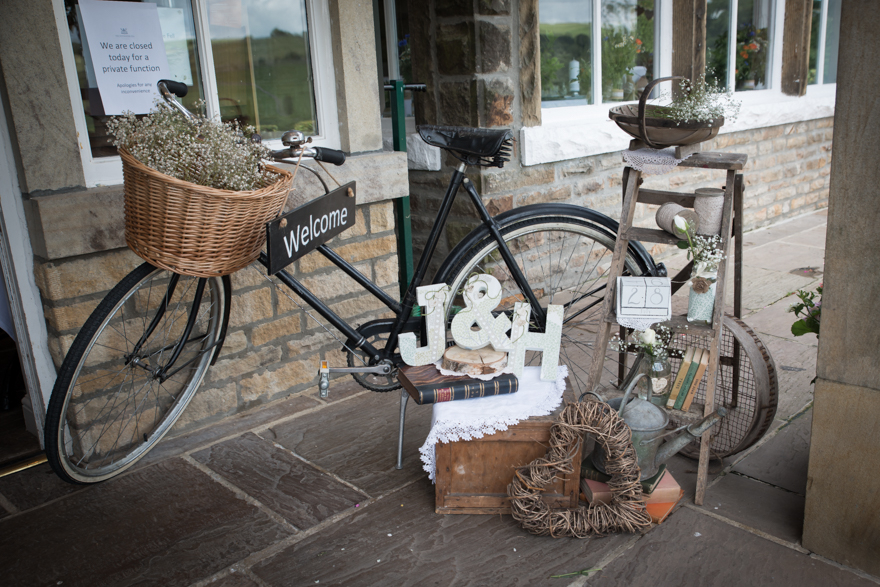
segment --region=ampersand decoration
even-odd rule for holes
[[[536,535],[558,537],[570,536],[579,538],[615,532],[637,532],[651,525],[651,519],[644,504],[637,457],[632,444],[630,429],[606,402],[586,401],[568,404],[551,430],[550,446],[545,457],[536,459],[526,467],[519,468],[508,488],[514,518],[523,528]],[[559,476],[573,473],[573,458],[585,434],[590,434],[606,451],[607,458],[605,467],[611,478],[608,484],[612,492],[611,505],[596,502],[573,510],[552,510],[544,501],[542,495],[545,487]]]
[[[505,334],[511,327],[510,319],[503,313],[496,317],[491,312],[500,304],[502,288],[500,283],[496,278],[486,274],[470,276],[463,288],[462,294],[466,307],[455,316],[451,323],[452,336],[458,346],[467,349],[474,350],[482,348],[491,343],[495,350],[506,351],[510,346],[510,341]],[[474,324],[480,326],[479,330],[472,329]]]

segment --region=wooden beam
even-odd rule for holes
[[[802,96],[806,93],[808,81],[812,9],[813,0],[786,0],[783,39],[783,54],[781,87],[784,94]]]
[[[706,26],[707,0],[673,0],[673,45],[672,76],[683,76],[693,79],[705,73],[706,59]],[[674,90],[678,89],[674,83]]]

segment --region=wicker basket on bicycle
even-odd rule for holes
[[[124,173],[125,229],[126,244],[140,257],[157,266],[182,274],[200,277],[222,276],[235,272],[256,260],[265,241],[265,223],[278,215],[287,200],[293,178],[289,171],[266,165],[264,185],[253,191],[231,191],[202,186],[168,176],[144,165],[124,149],[119,148]]]

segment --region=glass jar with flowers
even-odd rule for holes
[[[672,370],[668,352],[668,346],[672,337],[672,331],[667,327],[660,325],[643,331],[635,331],[625,340],[621,340],[617,336],[612,341],[612,348],[621,352],[639,352],[638,372],[646,375],[636,385],[636,390],[639,398],[647,400],[649,387],[651,391],[651,402],[659,406],[665,406],[672,388],[673,381],[671,376]]]
[[[688,251],[687,257],[694,262],[691,274],[687,318],[688,322],[707,324],[711,323],[714,307],[718,268],[719,264],[724,258],[721,236],[715,235],[708,236],[696,235],[685,218],[676,217],[676,225],[686,236],[687,240],[679,241],[678,247]]]

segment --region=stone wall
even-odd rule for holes
[[[175,427],[176,432],[198,427],[246,409],[296,393],[315,393],[320,359],[326,359],[334,366],[346,366],[346,360],[339,343],[302,310],[291,298],[302,304],[290,291],[267,282],[262,265],[258,269],[249,267],[232,275],[233,293],[229,331],[221,355],[208,373],[203,384]],[[35,268],[36,281],[42,295],[53,361],[59,366],[81,326],[108,291],[142,261],[127,248],[47,261],[38,259]],[[395,299],[399,298],[397,252],[393,201],[381,201],[357,207],[355,226],[330,242],[331,246],[360,271],[371,278]],[[290,266],[294,275],[338,314],[355,326],[391,312],[317,252],[312,252]]]
[[[833,119],[827,118],[721,135],[704,144],[704,150],[746,153],[750,158],[744,170],[745,190],[744,230],[749,230],[827,206],[833,127]],[[619,151],[575,160],[525,167],[514,160],[503,169],[475,169],[469,172],[490,212],[495,214],[523,205],[550,202],[563,202],[591,208],[619,220],[622,200],[621,177],[624,164]],[[440,172],[410,171],[415,255],[420,253],[444,193],[450,169],[457,162],[450,157],[447,161],[447,168]],[[644,188],[689,192],[699,187],[723,187],[724,173],[710,170],[679,169],[667,175],[646,177]],[[435,257],[442,260],[451,248],[477,224],[477,218],[467,197],[460,194]],[[637,213],[637,225],[654,227],[655,206],[641,206]],[[651,253],[662,256],[665,247],[656,244]]]

